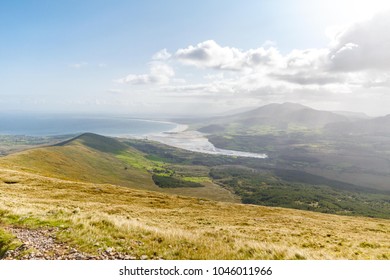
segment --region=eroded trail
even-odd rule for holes
[[[15,235],[22,245],[15,249],[7,251],[3,259],[8,260],[20,259],[21,260],[96,260],[125,259],[129,260],[137,258],[130,255],[125,255],[115,251],[111,248],[108,248],[97,255],[92,255],[81,252],[65,243],[57,241],[56,234],[59,230],[55,228],[47,228],[31,229],[19,227],[6,227],[6,230]]]

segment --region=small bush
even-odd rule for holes
[[[203,187],[203,185],[199,183],[181,180],[173,177],[157,175],[155,173],[152,177],[152,178],[155,184],[161,188],[194,188]]]

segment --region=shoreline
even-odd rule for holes
[[[220,149],[214,146],[205,136],[205,134],[198,131],[192,130],[187,130],[189,126],[185,124],[177,124],[176,128],[160,133],[148,134],[144,136],[147,140],[151,140],[159,142],[166,145],[194,152],[198,152],[207,154],[222,155],[238,157],[258,158],[265,159],[269,157],[265,154],[253,153],[232,150]]]
[[[169,127],[163,127],[160,129],[153,129],[157,132],[136,132],[131,133],[131,131],[123,132],[126,128],[122,127],[120,132],[115,130],[119,127],[110,128],[108,131],[104,126],[100,127],[91,122],[91,128],[86,128],[85,126],[68,128],[58,131],[58,124],[64,124],[68,126],[70,122],[80,117],[74,117],[69,120],[61,118],[57,118],[51,119],[49,115],[44,118],[33,118],[33,124],[40,124],[35,131],[30,128],[20,131],[20,127],[11,133],[11,132],[0,133],[0,135],[36,137],[49,137],[77,135],[89,132],[110,137],[141,139],[148,139],[159,142],[166,145],[194,152],[218,155],[237,156],[241,157],[260,158],[267,158],[267,154],[261,154],[221,149],[217,148],[207,139],[206,134],[193,130],[188,130],[189,125],[177,123],[171,121],[151,119],[125,118],[116,116],[106,117],[90,117],[80,120],[100,120],[113,120],[117,119],[122,120],[169,125]],[[51,120],[50,126],[46,128],[45,120]],[[42,127],[47,129],[42,130]]]

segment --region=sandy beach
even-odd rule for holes
[[[206,135],[200,132],[192,130],[187,130],[189,125],[182,124],[178,124],[175,128],[169,131],[161,133],[155,134],[150,134],[145,136],[147,139],[157,141],[167,145],[191,151],[196,152],[219,155],[225,155],[239,157],[262,158],[267,158],[267,154],[261,154],[221,149],[215,147],[206,137]]]

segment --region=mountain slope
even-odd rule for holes
[[[299,104],[291,103],[284,103],[282,104],[270,104],[247,112],[221,118],[216,118],[208,121],[208,124],[201,126],[199,130],[206,133],[235,132],[243,132],[247,134],[253,134],[266,132],[270,130],[287,130],[287,131],[316,129],[321,128],[327,124],[338,122],[346,122],[350,120],[347,117],[330,112],[317,110]]]
[[[0,250],[5,249],[11,241],[7,228],[36,229],[42,228],[53,233],[58,241],[89,254],[98,255],[102,252],[117,253],[133,256],[134,258],[165,259],[389,259],[390,239],[390,221],[380,219],[338,216],[297,210],[225,203],[193,198],[180,197],[104,184],[96,184],[67,181],[6,169],[0,167],[0,225],[6,233],[0,233],[0,237],[7,235],[7,241]],[[32,251],[25,251],[21,248],[22,253],[31,255]],[[18,242],[14,241],[12,246],[17,246]],[[24,244],[28,249],[31,244]]]
[[[59,143],[53,146],[66,146],[73,143],[77,141],[86,146],[99,151],[107,153],[116,153],[130,149],[127,145],[113,138],[100,135],[92,133],[85,133],[66,141]]]
[[[176,171],[164,162],[148,159],[145,154],[130,146],[116,139],[90,133],[86,133],[55,145],[27,150],[0,158],[0,166],[26,171],[42,175],[61,179],[85,182],[114,184],[139,189],[199,197],[232,202],[239,202],[238,196],[206,179],[205,175],[185,178],[190,182],[180,181],[184,187],[161,188],[156,185],[153,179],[152,174],[171,175]],[[192,180],[202,184],[200,188],[185,187],[190,184]],[[178,165],[180,169],[185,168]]]
[[[133,258],[170,259],[389,259],[389,244],[390,220],[370,218],[337,216],[282,208],[276,208],[211,201],[203,198],[182,197],[160,193],[167,192],[178,194],[177,189],[160,189],[153,184],[149,168],[160,169],[164,172],[176,171],[182,175],[190,171],[202,174],[208,170],[206,166],[180,165],[182,161],[198,161],[223,167],[220,163],[238,164],[239,160],[180,152],[172,148],[162,149],[157,145],[154,160],[140,152],[138,147],[152,145],[149,141],[139,142],[136,149],[130,146],[130,139],[124,142],[92,134],[86,134],[54,146],[35,149],[0,158],[0,247],[0,253],[15,247],[21,248],[6,256],[35,258],[29,244],[19,247],[20,243],[12,237],[12,232],[51,232],[50,237],[61,243],[63,248],[77,248],[83,256],[94,255],[101,257],[129,256]],[[258,189],[264,195],[268,188],[272,188],[272,182],[263,181],[266,174],[246,170],[252,177],[226,178],[229,182],[252,186],[260,185]],[[210,187],[186,188],[187,196],[210,197],[232,194],[218,186]],[[57,257],[57,252],[39,252],[41,257],[47,254]],[[162,158],[172,163],[169,167],[162,164]],[[238,175],[245,175],[240,167]],[[221,177],[215,172],[224,170],[213,171],[215,177]],[[119,185],[107,184],[111,180]],[[282,196],[288,196],[288,192],[283,192]],[[274,181],[279,186],[283,182]],[[143,190],[148,188],[154,192]]]
[[[154,184],[146,170],[141,170],[125,164],[111,152],[125,151],[135,157],[142,155],[139,152],[113,139],[93,134],[84,134],[77,137],[54,146],[45,147],[33,149],[10,155],[0,160],[4,164],[43,175],[55,177],[61,179],[76,180],[84,182],[105,183],[113,183],[125,186],[146,189],[153,189]]]
[[[386,201],[390,195],[378,196],[375,191],[369,191],[365,188],[299,172],[292,173],[288,170],[276,168],[272,171],[269,167],[264,169],[263,160],[215,156],[188,152],[146,141],[132,140],[119,140],[93,134],[84,134],[75,138],[50,147],[39,148],[11,155],[0,159],[0,166],[7,166],[12,169],[23,170],[46,176],[62,179],[85,182],[114,184],[139,189],[211,199],[220,201],[249,203],[261,205],[286,207],[346,215],[359,215],[385,218],[389,217],[390,209]]]
[[[361,120],[350,123],[343,122],[330,124],[326,125],[325,129],[329,132],[347,135],[358,135],[385,136],[390,137],[390,115],[385,115],[387,116],[379,117],[367,120]]]

